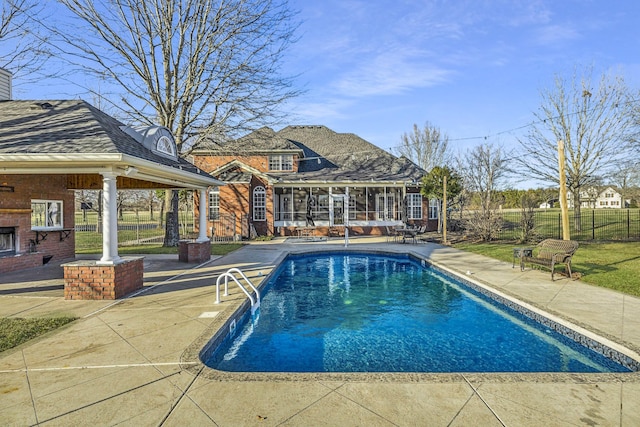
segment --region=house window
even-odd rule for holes
[[[421,194],[417,193],[411,193],[407,195],[407,209],[408,219],[417,220],[422,219],[422,198]]]
[[[439,208],[439,204],[437,199],[431,199],[429,202],[429,219],[437,219],[438,217]]]
[[[57,229],[63,227],[63,205],[62,201],[40,200],[31,200],[31,225],[32,229]]]
[[[215,221],[220,219],[220,204],[219,187],[213,187],[209,193],[209,220]]]
[[[395,199],[393,194],[378,194],[376,201],[376,210],[377,220],[393,220],[395,217],[394,213]]]
[[[269,171],[293,171],[293,155],[289,154],[283,154],[281,155],[273,155],[269,156]]]
[[[174,156],[176,155],[175,148],[175,146],[172,140],[167,136],[161,136],[158,140],[156,146],[156,148],[159,152]]]
[[[259,186],[254,189],[253,194],[253,221],[266,221],[266,191],[264,187]]]

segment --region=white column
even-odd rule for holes
[[[350,202],[349,188],[347,185],[345,188],[345,195],[343,203],[344,203],[344,217],[343,221],[346,228],[349,224],[349,200]]]
[[[106,264],[116,264],[120,259],[118,255],[117,215],[117,193],[116,182],[117,174],[109,172],[102,173],[103,179],[103,255],[99,262]]]
[[[201,188],[200,191],[199,217],[199,234],[197,240],[200,243],[208,241],[207,232],[207,207],[208,203],[207,190],[206,188]]]
[[[334,204],[332,191],[332,187],[329,187],[329,226],[334,226]]]

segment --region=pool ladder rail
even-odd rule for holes
[[[216,282],[216,299],[215,303],[218,304],[221,302],[220,297],[220,285],[223,279],[225,288],[223,296],[228,296],[228,285],[229,279],[232,279],[247,296],[249,298],[251,305],[251,314],[253,315],[260,305],[260,295],[257,289],[242,271],[237,268],[231,268],[220,275]],[[247,289],[236,277],[234,274],[239,274],[255,293],[255,299]]]

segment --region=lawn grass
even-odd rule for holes
[[[573,257],[572,266],[572,271],[581,274],[581,280],[586,283],[611,289],[631,295],[640,296],[640,242],[610,242],[604,243],[580,242],[579,248]],[[511,243],[477,243],[462,242],[454,244],[456,248],[512,263],[513,257],[513,248],[518,245]]]
[[[0,318],[0,352],[7,350],[69,323],[77,319],[73,317],[57,317],[53,318],[32,318],[28,319],[22,318]]]
[[[165,247],[160,244],[151,244],[147,245],[143,245],[118,247],[118,252],[120,255],[143,254],[178,254],[178,247]],[[224,243],[220,244],[216,243],[211,243],[211,254],[223,256],[240,248],[245,245],[242,243]],[[83,249],[81,250],[76,247],[76,254],[102,254],[102,247],[99,248]]]

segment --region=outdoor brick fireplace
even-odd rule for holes
[[[0,274],[15,271],[23,270],[41,266],[52,260],[72,259],[75,255],[75,242],[73,232],[73,206],[74,196],[73,191],[66,190],[66,178],[62,176],[0,175],[0,233]],[[60,201],[64,209],[62,223],[65,227],[34,228],[33,219],[33,200],[50,199]],[[44,188],[42,182],[50,184],[52,188]]]
[[[0,257],[12,256],[15,255],[15,227],[0,227]]]

